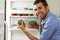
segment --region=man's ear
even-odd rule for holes
[[[49,7],[47,5],[46,7],[47,13],[49,11]]]

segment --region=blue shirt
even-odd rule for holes
[[[39,38],[39,40],[60,40],[60,21],[58,17],[49,12],[46,17],[45,20],[41,22],[42,26],[43,27],[42,32]]]

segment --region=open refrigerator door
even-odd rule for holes
[[[5,9],[5,0],[0,0],[0,40],[4,40],[5,39],[4,36],[4,29],[5,31],[4,26],[4,21]]]

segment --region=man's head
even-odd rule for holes
[[[34,2],[34,6],[36,14],[39,18],[44,19],[45,19],[46,16],[49,10],[48,5],[46,1],[47,0],[37,0]]]

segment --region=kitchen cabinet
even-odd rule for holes
[[[17,25],[17,21],[22,19],[25,23],[26,27],[25,25],[25,29],[29,32],[34,36],[38,38],[40,33],[39,30],[39,28],[35,28],[30,28],[28,27],[29,23],[29,21],[35,21],[38,25],[38,27],[40,26],[40,19],[36,17],[34,10],[33,4],[34,0],[6,0],[6,17],[7,29],[6,27],[7,31],[7,34],[6,35],[7,39],[5,40],[29,40],[29,38],[19,29]],[[36,25],[35,27],[37,27]]]

